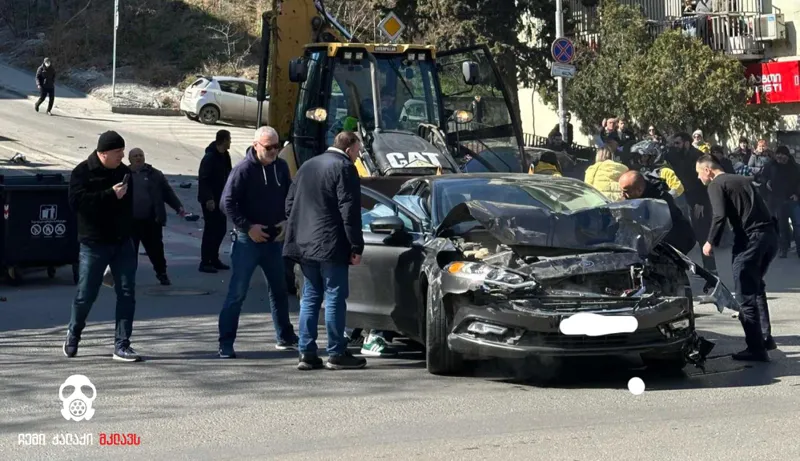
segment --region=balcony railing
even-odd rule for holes
[[[762,36],[761,23],[758,18],[764,12],[762,0],[708,0],[698,6],[693,4],[691,8],[685,8],[683,0],[620,0],[621,3],[639,7],[648,20],[648,31],[653,38],[669,29],[681,29],[686,35],[696,37],[716,51],[724,53],[742,60],[760,59],[764,53],[764,45],[757,38]],[[599,46],[599,35],[596,31],[599,20],[596,7],[587,8],[583,6],[580,0],[569,0],[570,17],[575,23],[575,38],[580,42],[591,47]]]

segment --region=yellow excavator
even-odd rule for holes
[[[344,28],[326,9],[322,0],[273,0],[273,9],[264,25],[262,44],[268,52],[262,63],[259,97],[269,94],[268,120],[286,143],[279,156],[287,161],[293,175],[304,161],[323,152],[342,129],[356,131],[362,139],[363,151],[356,164],[362,178],[393,178],[390,182],[398,186],[410,176],[486,171],[527,172],[529,166],[524,156],[523,139],[519,120],[488,47],[479,45],[457,50],[441,51],[430,45],[386,43],[364,43]],[[396,39],[403,26],[393,14],[383,21],[385,31]]]

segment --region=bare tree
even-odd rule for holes
[[[355,36],[365,40],[376,40],[374,23],[380,22],[379,13],[371,8],[370,3],[363,0],[332,0],[326,3],[329,12],[346,28]]]
[[[213,32],[212,38],[219,40],[223,45],[223,50],[222,55],[223,61],[232,66],[234,71],[239,72],[244,66],[245,61],[252,51],[253,46],[258,42],[258,39],[250,39],[246,41],[247,46],[238,46],[246,36],[233,24],[229,23],[224,25],[214,26],[206,26],[206,29]]]

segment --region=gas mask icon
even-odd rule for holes
[[[96,397],[96,388],[86,376],[82,375],[70,375],[60,387],[59,392],[59,397],[63,404],[61,411],[62,416],[67,420],[79,421],[84,420],[90,420],[96,411],[91,407]],[[64,390],[70,386],[74,389],[70,395],[64,397]],[[87,396],[81,388],[91,390],[91,396]]]

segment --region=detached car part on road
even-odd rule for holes
[[[464,359],[590,356],[638,353],[647,365],[680,370],[688,362],[701,366],[713,345],[696,334],[691,290],[687,270],[704,277],[720,312],[725,307],[738,310],[737,302],[716,276],[703,270],[663,241],[672,224],[666,203],[650,199],[611,203],[602,194],[579,180],[532,175],[465,174],[417,178],[404,184],[393,200],[367,187],[362,187],[362,199],[365,247],[361,265],[351,267],[348,326],[396,331],[425,345],[427,368],[432,374],[458,373]],[[605,334],[565,334],[560,327],[564,320],[581,313],[635,318],[634,331]]]

